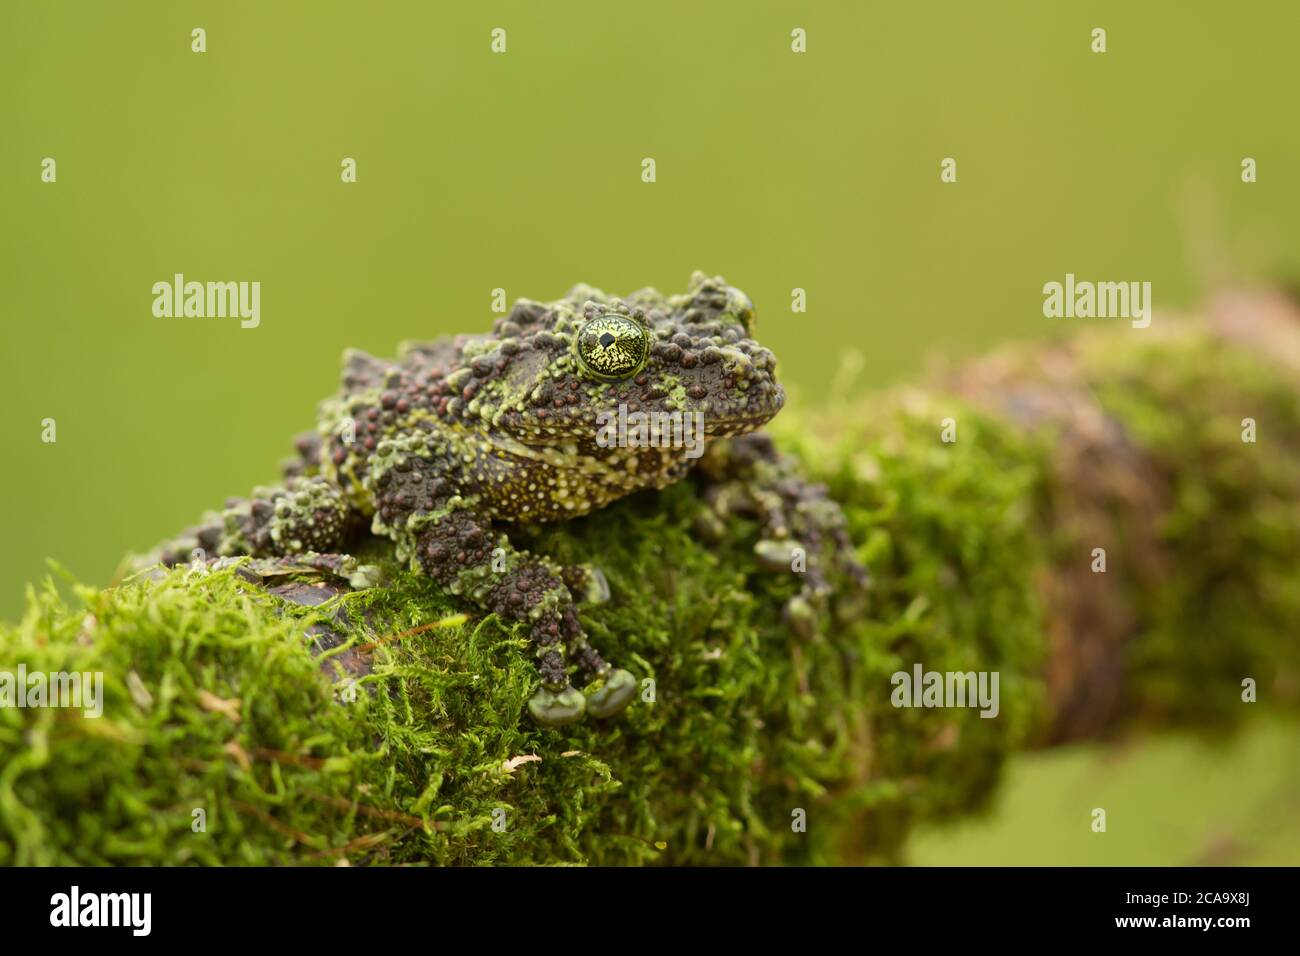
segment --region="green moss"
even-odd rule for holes
[[[821,441],[785,422],[788,440],[843,505],[875,584],[871,611],[853,634],[857,663],[842,708],[867,731],[860,759],[867,787],[852,779],[843,782],[845,803],[861,810],[837,821],[835,840],[852,840],[850,859],[894,854],[912,822],[945,818],[981,808],[996,786],[1006,755],[1026,741],[1043,715],[1043,609],[1032,583],[1045,554],[1034,532],[1048,449],[957,400],[907,392],[897,400],[865,402],[851,418],[857,427],[834,426],[830,437]],[[933,671],[999,671],[1002,712],[996,720],[981,719],[975,710],[894,709],[888,701],[889,675],[918,663]],[[941,441],[941,422],[948,417],[959,421],[957,442]]]
[[[1292,707],[1300,697],[1300,647],[1294,638],[1300,606],[1300,390],[1262,357],[1201,336],[1185,335],[1147,341],[1118,353],[1099,339],[1085,342],[1084,369],[1102,407],[1124,424],[1132,440],[1154,462],[1153,477],[1165,506],[1155,518],[1155,533],[1165,560],[1150,573],[1134,573],[1120,580],[1131,589],[1143,636],[1130,658],[1134,697],[1147,719],[1232,726],[1241,716],[1242,679],[1255,679],[1263,699],[1283,700]],[[1243,441],[1243,418],[1256,421],[1255,442]]]
[[[781,416],[780,438],[841,501],[873,585],[865,610],[806,644],[788,634],[779,613],[797,582],[760,571],[753,555],[757,526],[737,520],[722,543],[704,545],[692,531],[700,500],[692,482],[626,499],[586,519],[544,529],[529,544],[566,562],[594,561],[607,573],[614,598],[583,613],[595,647],[654,686],[618,720],[543,731],[522,716],[536,676],[522,636],[495,619],[457,619],[463,608],[390,562],[391,587],[345,595],[315,610],[283,603],[230,571],[185,571],[103,590],[77,586],[70,598],[43,587],[18,625],[0,627],[0,666],[48,671],[102,671],[106,682],[103,718],[57,709],[0,709],[0,863],[547,863],[814,863],[894,858],[912,823],[970,813],[992,794],[1005,758],[1047,720],[1042,672],[1047,614],[1034,582],[1058,555],[1051,536],[1052,442],[953,401],[918,393],[841,408],[829,422]],[[1195,697],[1214,668],[1270,666],[1284,640],[1276,624],[1295,611],[1295,584],[1283,571],[1299,552],[1300,519],[1282,493],[1300,474],[1294,456],[1258,461],[1253,448],[1193,424],[1198,411],[1170,400],[1205,382],[1161,379],[1148,367],[1117,363],[1106,401],[1175,476],[1179,494],[1162,527],[1180,572],[1144,599],[1140,688],[1159,714]],[[983,721],[974,710],[894,709],[889,675],[919,662],[930,670],[998,670],[1001,716]],[[352,686],[336,649],[324,671],[303,632],[346,609],[351,644],[373,644],[373,671]],[[1254,384],[1260,420],[1299,423],[1293,387],[1269,376]],[[940,442],[939,420],[959,418],[960,441]],[[1183,653],[1188,632],[1199,642],[1194,660]],[[206,831],[193,830],[195,808],[206,811]],[[791,828],[798,810],[806,812],[806,833]],[[1218,408],[1222,392],[1195,398]]]

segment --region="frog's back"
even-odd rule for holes
[[[482,340],[492,340],[493,336],[456,335],[425,341],[405,342],[400,345],[396,359],[380,358],[358,349],[350,349],[345,352],[341,379],[342,397],[358,396],[385,388],[390,373],[408,372],[426,381],[442,380],[463,365],[466,347]]]
[[[430,438],[444,430],[442,423],[429,412],[446,390],[445,379],[462,365],[466,346],[483,337],[461,335],[422,342],[402,343],[397,359],[380,358],[360,350],[350,348],[344,355],[340,392],[321,404],[318,415],[319,473],[340,490],[353,509],[366,516],[374,512],[373,494],[366,481],[381,441],[417,428]],[[415,405],[426,406],[422,413]]]

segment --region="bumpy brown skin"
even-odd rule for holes
[[[859,576],[838,508],[817,489],[805,485],[765,440],[738,444],[728,453],[726,438],[753,432],[779,411],[784,401],[772,354],[752,339],[753,311],[747,296],[718,279],[696,272],[685,295],[666,296],[647,288],[620,300],[583,285],[551,304],[522,300],[486,335],[408,345],[397,360],[386,361],[355,351],[346,356],[341,394],[322,405],[318,432],[301,437],[283,489],[258,489],[250,500],[231,500],[224,513],[163,550],[164,564],[187,560],[195,547],[209,554],[284,557],[292,561],[342,549],[362,521],[394,542],[399,556],[475,606],[527,624],[537,653],[542,685],[529,710],[543,725],[567,724],[587,711],[604,718],[626,707],[637,686],[631,674],[611,668],[587,642],[567,580],[599,593],[600,578],[513,548],[501,528],[504,523],[557,521],[587,513],[636,490],[662,487],[683,477],[699,460],[685,447],[623,447],[600,440],[599,413],[701,413],[709,450],[707,471],[719,484],[710,499],[714,521],[737,509],[757,512],[769,531],[758,552],[774,565],[782,548],[801,547],[808,558],[804,595],[787,610],[796,633],[806,633],[809,612],[827,593],[822,560],[843,560]],[[568,683],[570,662],[597,680],[595,692],[585,696]]]

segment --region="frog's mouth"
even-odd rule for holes
[[[705,438],[726,437],[749,433],[762,427],[778,414],[784,406],[785,394],[781,385],[772,383],[769,388],[758,392],[742,401],[728,401],[719,407],[713,402],[704,403],[698,410],[703,416]]]

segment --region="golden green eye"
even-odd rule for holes
[[[639,323],[625,316],[610,314],[591,319],[580,328],[575,345],[577,357],[583,369],[596,378],[607,381],[621,380],[636,374],[645,364],[649,350],[649,336],[647,330]]]

